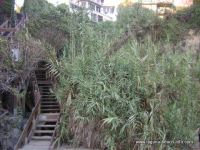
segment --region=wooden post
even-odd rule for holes
[[[26,136],[25,138],[25,144],[29,143],[28,142],[28,138]]]
[[[18,96],[17,96],[13,94],[12,97],[14,98],[10,99],[13,101],[13,108],[12,106],[13,110],[13,115],[16,116],[17,114],[17,104],[19,103],[19,99]]]
[[[24,118],[25,116],[25,110],[26,112],[25,107],[26,104],[25,97],[22,97],[22,111]],[[24,96],[26,96],[25,94]]]
[[[34,129],[34,128],[36,124],[36,119],[35,121],[36,116],[34,114],[33,119],[33,123],[32,121],[33,125],[32,129]]]

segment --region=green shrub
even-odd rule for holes
[[[89,55],[80,55],[74,59],[72,63],[64,61],[62,67],[63,68],[60,85],[60,89],[57,91],[62,91],[61,98],[66,105],[65,113],[71,114],[72,113],[77,122],[81,122],[86,124],[93,120],[96,120],[95,125],[101,124],[102,131],[100,136],[109,149],[130,149],[134,145],[134,141],[139,140],[193,140],[193,131],[198,127],[199,121],[197,114],[199,105],[199,98],[198,89],[200,85],[193,79],[198,79],[200,62],[193,59],[190,53],[185,54],[176,52],[175,55],[172,51],[160,56],[159,48],[150,41],[146,41],[144,45],[138,45],[136,41],[132,41],[127,45],[118,53],[107,60],[104,59],[104,52],[99,50]],[[76,96],[70,102],[63,97],[68,89],[72,89]],[[173,147],[176,145],[161,145],[156,148]],[[143,145],[136,145],[141,149]],[[101,147],[96,145],[97,149]],[[150,147],[148,144],[144,146]],[[68,126],[69,129],[73,127]],[[73,106],[73,112],[71,108]]]
[[[69,34],[63,52],[63,56],[60,61],[55,63],[55,67],[60,71],[60,78],[57,90],[57,94],[63,105],[59,140],[78,145],[82,145],[93,148],[104,148],[106,145],[109,149],[139,149],[152,148],[152,145],[141,145],[134,143],[139,140],[158,140],[162,141],[169,140],[194,140],[193,134],[200,122],[198,116],[200,102],[198,90],[200,86],[199,81],[200,69],[200,61],[195,59],[190,51],[182,53],[170,46],[171,42],[176,43],[177,39],[181,37],[184,27],[179,21],[173,18],[167,22],[158,20],[151,11],[134,6],[125,9],[121,8],[117,24],[108,22],[97,24],[90,22],[84,11],[73,14],[67,13],[61,8],[52,13],[61,23],[53,29],[58,29]],[[143,42],[136,41],[137,38],[133,36],[125,42],[121,49],[108,58],[104,56],[110,46],[119,37],[121,33],[128,32],[132,24],[141,26],[141,29],[157,24],[162,28],[161,33],[161,40],[152,42],[152,37],[145,33]],[[43,25],[49,26],[56,23],[45,18],[52,18],[53,16],[48,12],[41,15],[40,22],[34,22],[33,27],[39,24],[39,28]],[[162,144],[158,144],[153,149],[188,149],[187,145]],[[64,12],[64,16],[59,14]],[[165,48],[166,44],[169,47]]]
[[[198,5],[194,5],[187,9],[181,11],[177,13],[177,14],[182,22],[184,22],[184,24],[185,24],[190,28],[199,28],[200,26],[200,19],[199,21],[200,15],[200,4],[196,4]]]

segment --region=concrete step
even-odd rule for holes
[[[40,88],[48,88],[52,87],[52,85],[39,85]]]
[[[42,100],[41,103],[42,106],[49,105],[47,104],[52,105],[58,105],[58,102],[55,100]]]
[[[37,81],[46,81],[46,79],[37,79]]]
[[[57,102],[57,100],[55,99],[41,99],[41,103],[46,102]]]
[[[55,98],[41,98],[41,102],[53,101],[57,102],[57,99]]]
[[[47,101],[52,100],[57,101],[57,99],[53,97],[49,97],[43,98],[42,96],[41,101]]]
[[[52,84],[52,82],[50,81],[42,81],[38,82],[38,84]]]
[[[42,92],[46,92],[51,93],[50,90],[51,89],[40,89],[41,94]]]
[[[43,97],[42,95],[41,99],[45,99],[46,100],[51,99],[55,99],[56,101],[56,97]]]
[[[41,108],[41,111],[58,111],[60,109],[58,108]]]
[[[35,130],[34,133],[52,133],[53,135],[54,130]]]
[[[47,86],[42,86],[44,85],[40,86],[42,85],[38,85],[40,89],[43,89],[47,87]],[[53,86],[51,85],[48,86],[50,88]]]
[[[38,85],[41,86],[52,86],[52,84],[51,83],[47,83],[47,81],[39,81]],[[42,82],[43,82],[43,83],[42,84]]]
[[[55,111],[53,110],[58,111],[59,111],[59,106],[55,107],[57,106],[53,107],[41,107],[41,112],[42,112]]]
[[[36,140],[51,140],[51,136],[32,136],[31,139]]]
[[[37,71],[46,71],[48,69],[46,68],[37,68],[36,72]]]
[[[42,95],[41,98],[56,98],[56,96],[54,95]]]
[[[44,95],[54,95],[56,94],[49,91],[42,91],[41,94]]]
[[[35,74],[36,78],[38,77],[42,77],[46,78],[46,75],[44,74]]]
[[[61,111],[58,109],[50,109],[46,110],[41,110],[41,113],[59,113]]]
[[[42,94],[54,94],[55,96],[55,93],[51,91],[53,90],[51,89],[40,89],[42,90],[41,93]]]
[[[36,146],[26,145],[22,148],[18,150],[49,150],[49,146]]]
[[[39,124],[35,127],[38,128],[55,128],[57,126],[55,125],[47,125],[43,124]]]
[[[53,95],[45,95],[41,94],[41,97],[44,98],[53,98],[51,97],[56,98],[56,96],[52,94]]]
[[[38,85],[52,85],[52,82],[50,81],[42,81],[38,82]]]
[[[46,74],[45,71],[37,71],[36,70],[35,75],[45,75]]]
[[[36,75],[36,78],[46,78],[46,75]]]
[[[49,125],[56,125],[57,121],[57,119],[43,119],[39,120],[37,124],[40,125],[44,125],[42,124]]]
[[[41,98],[41,102],[48,102],[49,101],[56,102],[58,101],[54,98]]]
[[[45,99],[41,100],[41,105],[44,105],[51,104],[49,105],[54,104],[58,104],[57,100],[55,99],[50,99],[46,100]],[[49,103],[44,103],[44,102],[48,102]]]
[[[37,146],[49,146],[50,145],[50,141],[48,140],[44,141],[46,140],[41,141],[39,140],[31,140],[28,144],[28,145]]]
[[[59,108],[59,105],[57,104],[53,105],[41,105],[41,109],[50,108],[55,108],[53,107]]]
[[[50,141],[48,140],[42,140],[44,141],[36,140],[32,140],[27,144],[35,146],[49,146],[50,145]]]
[[[40,113],[44,114],[55,113],[59,113],[61,111],[43,111]]]
[[[49,97],[53,96],[56,97],[56,95],[52,93],[48,92],[49,93],[41,93],[41,96],[46,96],[44,97],[51,96]]]
[[[38,122],[57,122],[57,121],[59,117],[59,113],[50,113],[48,114],[40,114],[40,116],[38,118]]]
[[[51,104],[49,105],[54,104],[58,104],[58,102],[56,101],[43,101],[41,102],[42,106],[44,104]]]

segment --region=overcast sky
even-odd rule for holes
[[[68,4],[68,0],[46,0],[49,2],[55,5],[59,4],[64,3]],[[22,7],[24,2],[24,0],[15,0],[16,5],[20,7]]]
[[[46,0],[49,2],[55,5],[63,3],[68,4],[68,0]]]
[[[54,4],[55,5],[59,4],[64,3],[68,4],[69,2],[69,0],[46,0],[49,2]],[[105,0],[104,4],[105,3],[107,5],[118,5],[121,0]]]
[[[16,0],[15,3],[17,6],[22,7],[24,3],[24,0]]]
[[[49,2],[55,5],[63,3],[68,4],[69,2],[69,0],[46,0]],[[120,4],[118,3],[122,0],[105,0],[105,4],[108,5],[115,5]],[[17,6],[21,7],[23,5],[24,1],[25,0],[17,0],[15,1]]]

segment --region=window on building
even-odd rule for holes
[[[103,16],[98,15],[98,22],[104,21],[103,20]]]
[[[104,3],[104,0],[101,0],[101,3]]]
[[[97,15],[92,13],[91,14],[91,20],[95,21],[96,23],[97,19]]]
[[[104,9],[103,10],[105,14],[109,13],[109,8],[108,7],[104,7]]]
[[[114,7],[111,7],[110,9],[110,13],[114,13]]]
[[[71,8],[75,10],[79,9],[77,8],[79,7],[73,4],[71,4]]]
[[[95,5],[92,3],[89,4],[89,9],[91,10],[95,10]]]
[[[96,11],[99,12],[100,12],[101,8],[98,6],[96,6]]]
[[[81,2],[81,6],[84,7],[86,7],[86,2]]]

